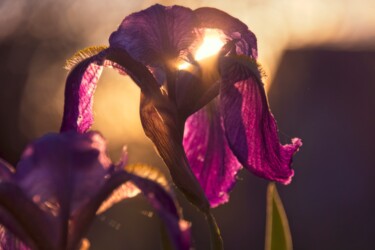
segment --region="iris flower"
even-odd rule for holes
[[[141,90],[140,116],[145,133],[153,142],[169,169],[175,183],[189,199],[203,211],[228,201],[228,194],[235,182],[237,172],[243,167],[260,177],[285,184],[289,184],[294,173],[291,167],[292,157],[301,145],[300,139],[294,137],[291,144],[281,145],[278,138],[276,123],[269,109],[261,77],[263,77],[256,61],[257,55],[256,37],[244,23],[222,11],[212,8],[201,8],[194,10],[179,6],[166,7],[158,4],[139,12],[127,16],[109,39],[109,47],[94,47],[83,50],[73,57],[72,69],[66,82],[64,116],[61,131],[72,130],[86,132],[93,123],[92,105],[95,88],[103,67],[110,66],[122,73],[129,75]],[[214,47],[218,47],[217,51],[205,58],[199,54]],[[206,41],[211,39],[217,42],[202,48]]]
[[[100,133],[92,132],[81,134],[73,132],[59,134],[48,134],[30,144],[24,152],[17,166],[16,170],[4,161],[0,161],[0,224],[5,227],[0,227],[0,245],[2,249],[78,249],[91,223],[97,212],[102,212],[115,203],[127,198],[131,198],[142,192],[165,224],[172,243],[176,249],[189,249],[189,225],[181,219],[173,197],[165,184],[161,185],[155,182],[163,178],[151,170],[142,171],[143,177],[136,174],[138,168],[133,166],[124,170],[123,166],[127,157],[125,152],[119,164],[114,165],[106,155],[106,144]]]

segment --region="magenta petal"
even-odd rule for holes
[[[294,172],[291,168],[292,156],[302,144],[300,139],[293,139],[291,144],[285,145],[281,145],[278,138],[276,123],[270,111],[268,106],[264,89],[261,83],[257,82],[254,77],[249,77],[247,80],[239,81],[234,84],[226,84],[222,89],[220,95],[220,104],[226,133],[230,147],[239,160],[245,167],[258,176],[286,184],[290,183]]]
[[[237,54],[243,54],[249,56],[253,58],[257,58],[257,41],[255,36],[248,28],[244,23],[228,14],[220,10],[214,8],[204,7],[203,8],[199,8],[194,11],[197,18],[200,22],[200,26],[203,28],[218,29],[222,30],[227,37],[228,40],[236,40],[236,50]]]
[[[225,135],[219,111],[214,101],[207,106],[189,117],[185,125],[185,130],[183,144],[191,167],[196,177],[202,186],[208,199],[212,208],[228,201],[229,197],[228,193],[232,188],[235,183],[236,175],[241,166],[229,148]]]
[[[103,69],[103,66],[115,68],[121,74],[128,74],[141,89],[146,94],[155,98],[160,98],[161,94],[158,84],[146,66],[133,59],[125,50],[117,48],[109,48],[102,51],[96,55],[86,59],[77,64],[70,73],[66,81],[65,94],[65,100],[63,118],[61,128],[61,132],[72,130],[81,133],[87,132],[93,123],[93,102],[96,86]]]
[[[61,131],[73,130],[82,133],[86,132],[91,126],[93,122],[93,115],[92,111],[93,101],[93,97],[96,87],[97,82],[102,72],[103,66],[100,66],[104,60],[102,59],[99,64],[97,63],[98,57],[94,56],[81,62],[70,72],[66,82],[64,112],[63,119],[61,127]]]

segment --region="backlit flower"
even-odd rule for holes
[[[212,8],[201,8],[194,10],[179,6],[166,7],[161,5],[155,5],[147,9],[127,16],[109,39],[110,44],[109,48],[92,48],[81,53],[91,55],[80,61],[69,74],[65,92],[65,106],[62,130],[88,131],[93,121],[92,105],[95,88],[103,66],[111,66],[124,74],[128,74],[141,89],[142,94],[140,111],[142,124],[146,134],[154,143],[169,169],[175,183],[193,203],[205,211],[211,206],[216,206],[228,200],[228,194],[235,182],[235,176],[242,166],[261,177],[287,184],[291,181],[294,172],[290,167],[293,155],[301,145],[300,139],[293,139],[291,144],[282,146],[278,139],[276,123],[269,109],[258,66],[256,62],[257,54],[256,38],[244,23],[222,11]]]
[[[77,249],[80,244],[96,214],[105,210],[115,203],[127,198],[133,197],[142,192],[165,224],[172,243],[176,249],[189,249],[189,225],[184,221],[180,219],[180,215],[173,198],[167,189],[156,182],[159,176],[150,169],[141,173],[143,177],[136,174],[138,168],[134,166],[125,171],[123,166],[126,160],[126,154],[123,155],[122,160],[118,165],[114,165],[106,155],[106,144],[101,135],[95,132],[80,134],[73,132],[59,134],[48,134],[30,144],[24,152],[16,170],[4,161],[0,161],[0,224],[6,228],[0,227],[0,243],[1,249],[60,249]],[[147,178],[147,173],[152,173],[153,179]]]

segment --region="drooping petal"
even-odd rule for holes
[[[61,131],[73,130],[82,133],[86,132],[91,126],[93,122],[93,114],[92,110],[93,104],[93,97],[96,87],[97,82],[102,72],[103,66],[100,65],[104,62],[104,57],[94,56],[84,60],[74,67],[70,73],[66,81],[65,92],[64,114],[61,127]]]
[[[196,41],[197,35],[195,29],[197,22],[192,10],[188,8],[177,6],[167,7],[157,4],[142,11],[130,15],[125,18],[117,30],[110,36],[110,47],[121,48],[129,52],[133,58],[148,66],[165,68],[166,61],[177,58],[180,54],[186,54],[190,48],[191,44]]]
[[[250,68],[247,71],[243,64],[243,58],[237,61],[239,64],[240,71],[233,71],[223,72],[224,83],[222,85],[220,96],[220,103],[224,124],[225,131],[230,147],[241,163],[248,169],[255,174],[266,179],[273,180],[286,184],[290,183],[294,172],[291,168],[292,157],[302,144],[301,140],[296,138],[292,140],[292,144],[281,145],[278,138],[277,127],[275,120],[269,109],[263,85],[260,81],[259,76],[259,72],[253,72],[254,69]],[[241,80],[241,73],[244,77]],[[235,76],[232,72],[236,72]]]
[[[131,180],[136,186],[142,190],[142,192],[146,197],[165,224],[170,238],[174,245],[176,249],[187,250],[190,248],[190,224],[180,218],[180,214],[176,206],[176,204],[171,195],[169,194],[162,188],[156,183],[150,180],[139,177],[135,175],[131,175]]]
[[[241,166],[231,151],[228,144],[224,131],[219,109],[215,99],[207,107],[202,109],[189,117],[185,125],[185,131],[183,143],[189,163],[196,177],[203,188],[211,206],[214,207],[226,202],[229,200],[229,193],[235,183],[236,175]]]
[[[186,250],[190,248],[190,226],[186,221],[182,220],[180,213],[174,200],[173,195],[156,182],[151,179],[145,178],[122,171],[116,171],[108,177],[106,183],[89,203],[77,210],[73,217],[77,222],[72,228],[72,235],[71,240],[75,241],[81,238],[84,231],[84,226],[88,224],[87,221],[91,221],[101,205],[106,199],[112,195],[118,196],[120,199],[115,198],[115,199],[111,201],[118,202],[123,199],[132,197],[141,192],[144,194],[166,226],[170,238],[174,245],[175,249]],[[124,192],[124,194],[119,194],[120,190]],[[133,192],[135,187],[138,189]],[[127,188],[132,189],[128,192]]]
[[[214,8],[205,7],[199,8],[193,11],[200,23],[200,27],[203,28],[217,29],[222,30],[227,37],[228,40],[235,40],[236,50],[237,54],[243,54],[251,57],[255,59],[257,58],[257,41],[255,36],[248,28],[244,23],[239,20],[220,10]]]
[[[170,193],[172,193],[167,180],[163,174],[159,170],[147,165],[141,164],[134,164],[130,165],[126,165],[116,166],[115,171],[122,171],[125,169],[126,172],[136,175],[143,178],[146,178],[155,182],[162,186],[164,189]],[[122,200],[134,197],[141,193],[141,190],[130,181],[123,184],[115,190],[113,192],[110,197],[105,200],[101,205],[97,213],[97,215],[105,211]]]
[[[120,48],[108,48],[95,55],[80,61],[71,71],[68,76],[66,81],[64,110],[61,128],[60,131],[67,131],[72,130],[81,133],[87,132],[93,123],[93,105],[94,95],[98,81],[103,69],[103,66],[115,68],[121,74],[125,74],[129,75],[144,93],[157,99],[160,99],[161,93],[158,84],[153,76],[146,66],[133,59],[126,51]]]

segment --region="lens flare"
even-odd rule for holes
[[[223,35],[221,31],[214,29],[206,29],[204,32],[204,36],[203,41],[199,48],[197,50],[194,57],[196,61],[198,61],[214,55],[218,53],[225,43],[224,42]],[[191,64],[187,62],[183,62],[178,65],[178,69],[180,70],[187,69],[190,65]]]
[[[201,45],[198,49],[195,55],[195,60],[199,61],[200,60],[214,55],[218,53],[224,44],[224,42],[220,33],[218,30],[208,29],[205,32],[205,36]]]

